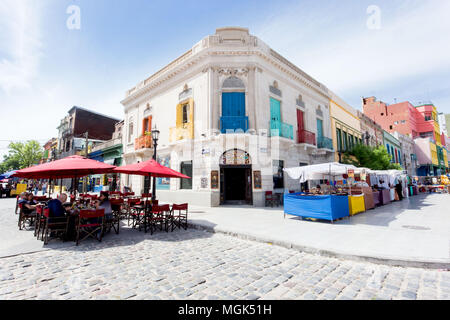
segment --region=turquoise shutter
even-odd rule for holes
[[[271,98],[270,97],[270,102],[271,120],[274,121],[281,121],[281,102],[275,99]]]

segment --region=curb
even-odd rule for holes
[[[424,261],[407,260],[386,258],[374,257],[339,253],[327,250],[318,249],[304,246],[283,241],[275,240],[232,231],[223,230],[212,227],[202,225],[189,222],[188,226],[193,229],[235,237],[244,240],[253,241],[261,243],[269,244],[281,247],[298,251],[330,258],[349,260],[360,262],[366,262],[396,267],[405,267],[431,269],[440,269],[450,271],[450,263],[446,262]]]

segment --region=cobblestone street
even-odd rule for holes
[[[118,236],[101,243],[90,241],[82,243],[79,247],[74,247],[44,251],[0,259],[0,299],[450,299],[450,272],[446,271],[409,268],[401,268],[321,257],[271,245],[243,240],[232,237],[195,230],[182,231],[171,233],[157,233],[139,241],[123,240]]]

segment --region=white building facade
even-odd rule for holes
[[[248,29],[231,27],[218,29],[215,35],[207,36],[186,53],[127,92],[122,103],[125,111],[123,137],[123,163],[130,164],[145,161],[153,157],[153,151],[150,131],[156,126],[160,133],[157,150],[158,161],[163,164],[192,177],[191,181],[175,179],[157,179],[157,197],[161,202],[186,203],[194,205],[217,206],[224,204],[245,204],[264,207],[266,190],[278,193],[300,189],[298,181],[291,180],[283,173],[282,168],[333,161],[333,150],[323,147],[318,141],[331,138],[329,106],[330,98],[327,88],[275,52],[259,39],[249,34]],[[128,186],[137,194],[148,190],[151,181],[140,176],[122,176],[122,185]]]

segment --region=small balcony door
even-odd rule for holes
[[[323,120],[319,119],[317,119],[317,135],[318,139],[319,139],[323,138]]]
[[[270,103],[271,121],[281,122],[281,102],[278,100],[271,98],[270,99]]]
[[[303,110],[297,109],[297,118],[298,132],[301,132],[305,130],[304,125],[304,112],[302,111]]]
[[[245,92],[224,92],[222,95],[222,116],[227,117],[245,117]]]
[[[221,132],[225,133],[229,130],[240,130],[244,131],[244,132],[248,130],[248,117],[246,117],[245,98],[245,92],[223,92],[222,95],[222,107],[221,128]]]

